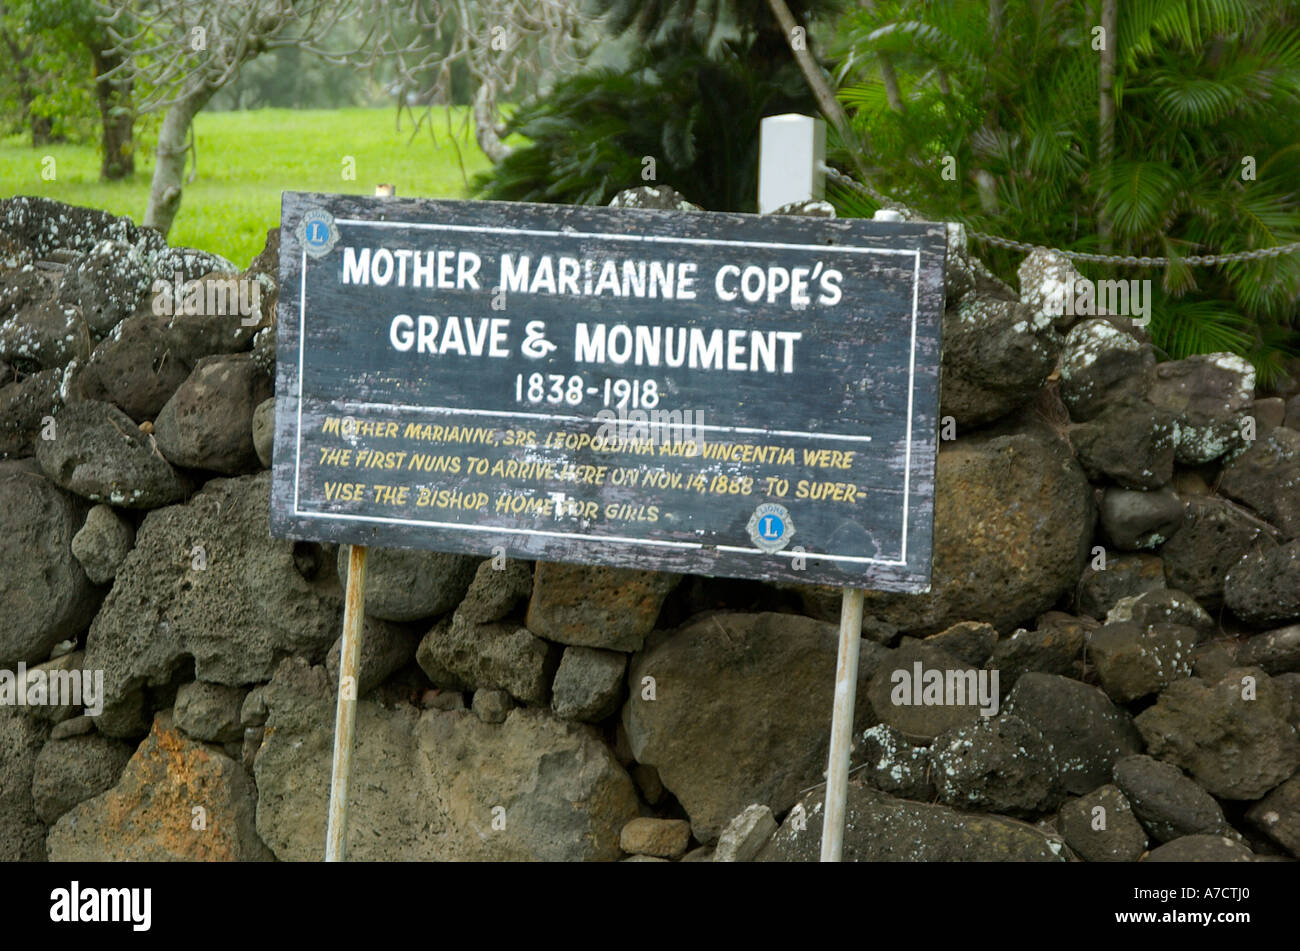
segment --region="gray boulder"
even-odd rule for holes
[[[564,650],[555,677],[552,690],[552,709],[559,718],[591,722],[603,720],[617,710],[622,692],[624,671],[627,663],[626,655],[616,652],[578,647],[569,647]]]
[[[1152,405],[1173,415],[1176,421],[1175,460],[1188,466],[1211,462],[1241,442],[1241,420],[1254,399],[1255,375],[1252,365],[1241,356],[1228,353],[1191,356],[1182,360],[1160,363],[1155,367],[1147,398]]]
[[[1060,844],[1029,824],[1000,816],[957,811],[948,806],[899,800],[851,780],[846,804],[843,861],[853,862],[1065,862]],[[809,792],[787,816],[781,826],[756,859],[761,862],[816,862],[820,856],[824,786]]]
[[[638,814],[636,795],[630,780],[592,728],[555,719],[547,711],[514,709],[501,724],[489,724],[467,711],[419,711],[403,704],[388,708],[363,700],[358,703],[347,855],[354,861],[552,861],[609,860],[619,858],[619,831]],[[333,705],[324,671],[287,659],[266,691],[270,713],[266,737],[254,763],[259,793],[257,829],[281,861],[318,861],[324,841],[332,746],[330,733],[318,727],[332,717]]]
[[[111,735],[138,735],[138,714],[144,687],[166,685],[188,656],[194,659],[196,677],[209,682],[235,686],[268,680],[280,658],[291,653],[320,660],[337,637],[341,626],[342,592],[333,571],[320,568],[319,559],[306,557],[315,546],[270,538],[268,522],[270,473],[233,479],[212,479],[187,503],[150,512],[138,530],[137,543],[119,569],[115,584],[90,628],[86,666],[104,670],[106,705],[99,729]]]
[[[58,489],[28,462],[0,462],[0,511],[6,513],[5,531],[0,534],[0,602],[6,606],[6,622],[0,629],[0,668],[12,670],[18,662],[33,663],[45,660],[56,643],[76,636],[90,623],[102,597],[72,553],[72,544],[86,510],[83,503]]]
[[[368,548],[366,563],[366,594],[365,613],[370,617],[400,622],[421,620],[443,614],[453,609],[465,594],[474,575],[478,560],[471,556],[416,550],[377,548]],[[346,585],[348,566],[348,547],[338,546],[337,571],[340,584]]]
[[[780,812],[792,806],[800,791],[820,780],[827,753],[827,715],[833,695],[838,636],[836,626],[793,615],[768,613],[698,615],[676,630],[654,632],[643,651],[633,656],[628,673],[629,696],[621,717],[635,761],[656,767],[664,786],[674,794],[690,818],[696,839],[703,843],[716,838],[726,822],[754,802]],[[871,723],[866,686],[884,648],[862,641],[855,723]]]
[[[110,506],[101,504],[93,507],[88,512],[83,526],[72,539],[71,550],[91,581],[97,584],[105,584],[113,579],[119,566],[134,544],[135,530],[131,524],[117,515]]]
[[[235,475],[256,468],[259,464],[252,436],[253,414],[258,405],[272,395],[272,383],[247,353],[201,357],[191,373],[160,410],[155,423],[158,449],[175,465]]]
[[[558,643],[632,652],[638,650],[657,619],[664,599],[680,583],[681,575],[631,569],[538,562],[535,567],[533,592],[527,611],[527,627],[539,636]]]
[[[1184,515],[1183,503],[1170,488],[1148,491],[1131,490],[1111,487],[1105,490],[1100,507],[1100,517],[1103,530],[1116,548],[1127,551],[1156,548],[1165,543],[1181,526]]]
[[[1224,580],[1224,597],[1227,607],[1243,620],[1251,624],[1262,626],[1288,622],[1300,618],[1300,538],[1282,545],[1260,547],[1248,552],[1227,571]]]
[[[1188,835],[1203,834],[1226,835],[1232,832],[1219,805],[1212,796],[1190,779],[1175,765],[1144,755],[1134,755],[1116,761],[1113,774],[1114,782],[1126,797],[1137,817],[1155,841],[1163,843]]]
[[[112,788],[118,781],[126,764],[134,751],[132,745],[94,733],[89,733],[61,740],[47,742],[36,759],[32,783],[32,795],[36,812],[43,823],[51,824],[75,806]]]
[[[1006,632],[1052,607],[1063,594],[1074,592],[1090,549],[1094,512],[1091,490],[1081,470],[1061,445],[1036,436],[1020,434],[982,439],[958,440],[939,452],[936,478],[933,569],[930,593],[903,595],[867,592],[865,611],[911,634],[933,634],[961,621],[985,621]]]
[[[229,743],[243,738],[243,728],[240,715],[246,692],[243,688],[195,681],[182,685],[177,691],[173,714],[175,726],[194,739],[218,743]]]
[[[38,440],[36,456],[47,476],[60,487],[90,500],[127,508],[148,509],[170,504],[184,497],[186,487],[148,434],[144,433],[125,413],[109,403],[86,401],[63,407],[55,417],[57,436],[52,440]]]
[[[1129,714],[1114,705],[1100,689],[1062,676],[1040,673],[1027,673],[1020,677],[1008,698],[1005,712],[1020,718],[1040,733],[1053,752],[1060,781],[1067,794],[1079,795],[1093,791],[1110,779],[1114,763],[1119,759],[1139,752],[1144,746]]]
[[[1178,681],[1166,688],[1155,705],[1138,714],[1135,721],[1145,740],[1151,755],[1186,769],[1197,782],[1215,796],[1228,799],[1257,799],[1300,769],[1300,737],[1289,722],[1290,700],[1260,668],[1235,668],[1214,685],[1198,678]]]
[[[1290,428],[1277,427],[1253,442],[1245,452],[1234,458],[1225,468],[1218,487],[1223,493],[1249,507],[1280,530],[1287,540],[1300,536],[1300,432]]]
[[[1062,834],[1070,848],[1087,862],[1136,862],[1147,849],[1148,839],[1122,792],[1116,786],[1107,784],[1078,799],[1071,800],[1060,808],[1058,822]]]

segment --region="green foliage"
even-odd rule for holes
[[[28,130],[33,120],[43,120],[52,141],[91,141],[97,132],[98,115],[94,97],[90,59],[85,47],[76,42],[72,28],[56,27],[60,15],[65,13],[76,23],[80,14],[79,0],[9,0],[0,3],[0,132],[11,134]]]
[[[1112,252],[1174,258],[1164,271],[1081,266],[1087,277],[1159,278],[1151,328],[1154,340],[1172,357],[1226,349],[1252,358],[1263,382],[1275,379],[1283,355],[1295,347],[1300,283],[1300,253],[1215,267],[1191,267],[1181,260],[1186,255],[1251,250],[1300,240],[1300,8],[1283,0],[1124,0],[1117,5],[1114,152],[1108,167],[1099,156],[1099,52],[1092,47],[1101,7],[1097,0],[1004,0],[1000,23],[990,25],[988,5],[967,0],[883,0],[847,13],[837,25],[840,94],[859,136],[871,144],[866,158],[874,187],[937,218],[960,221],[977,230],[1070,250],[1099,251],[1103,244],[1099,222],[1110,220]],[[977,245],[995,271],[1012,281],[1021,254]],[[833,187],[831,196],[844,214],[870,214],[872,204]],[[881,64],[892,65],[902,98],[901,112],[888,107]],[[941,175],[948,156],[955,160],[956,180]],[[1254,181],[1242,177],[1248,156],[1256,164]]]
[[[700,41],[677,40],[647,49],[626,71],[596,70],[563,80],[545,97],[520,105],[507,128],[530,141],[475,182],[481,198],[559,203],[604,204],[622,189],[663,181],[708,210],[753,211],[756,206],[758,125],[764,115],[813,109],[796,66],[790,61],[768,74],[756,72],[738,47],[724,42],[710,57]],[[642,179],[646,157],[655,159],[655,179]]]

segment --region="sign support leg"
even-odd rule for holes
[[[357,681],[364,611],[367,547],[350,546],[340,655],[332,770],[325,855],[326,862],[344,861],[346,857],[346,844],[348,796],[355,736]]]
[[[851,757],[853,726],[864,597],[863,590],[845,588],[843,592],[831,736],[830,740],[821,849],[821,862],[840,862],[842,857],[848,780]]]

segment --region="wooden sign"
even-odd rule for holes
[[[271,527],[279,537],[493,555],[901,591],[926,591],[930,572],[945,237],[942,225],[501,203],[390,199],[285,192],[282,210],[276,425]]]

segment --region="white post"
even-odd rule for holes
[[[851,757],[863,607],[863,591],[845,588],[843,595],[827,773],[821,853],[821,861],[840,861],[842,856],[848,781]],[[823,198],[825,125],[819,118],[790,114],[764,118],[760,124],[759,214],[767,214],[786,204]]]
[[[758,214],[767,214],[791,202],[822,199],[824,195],[824,180],[825,124],[822,120],[797,114],[787,114],[763,118],[760,125],[760,156],[758,202]]]

